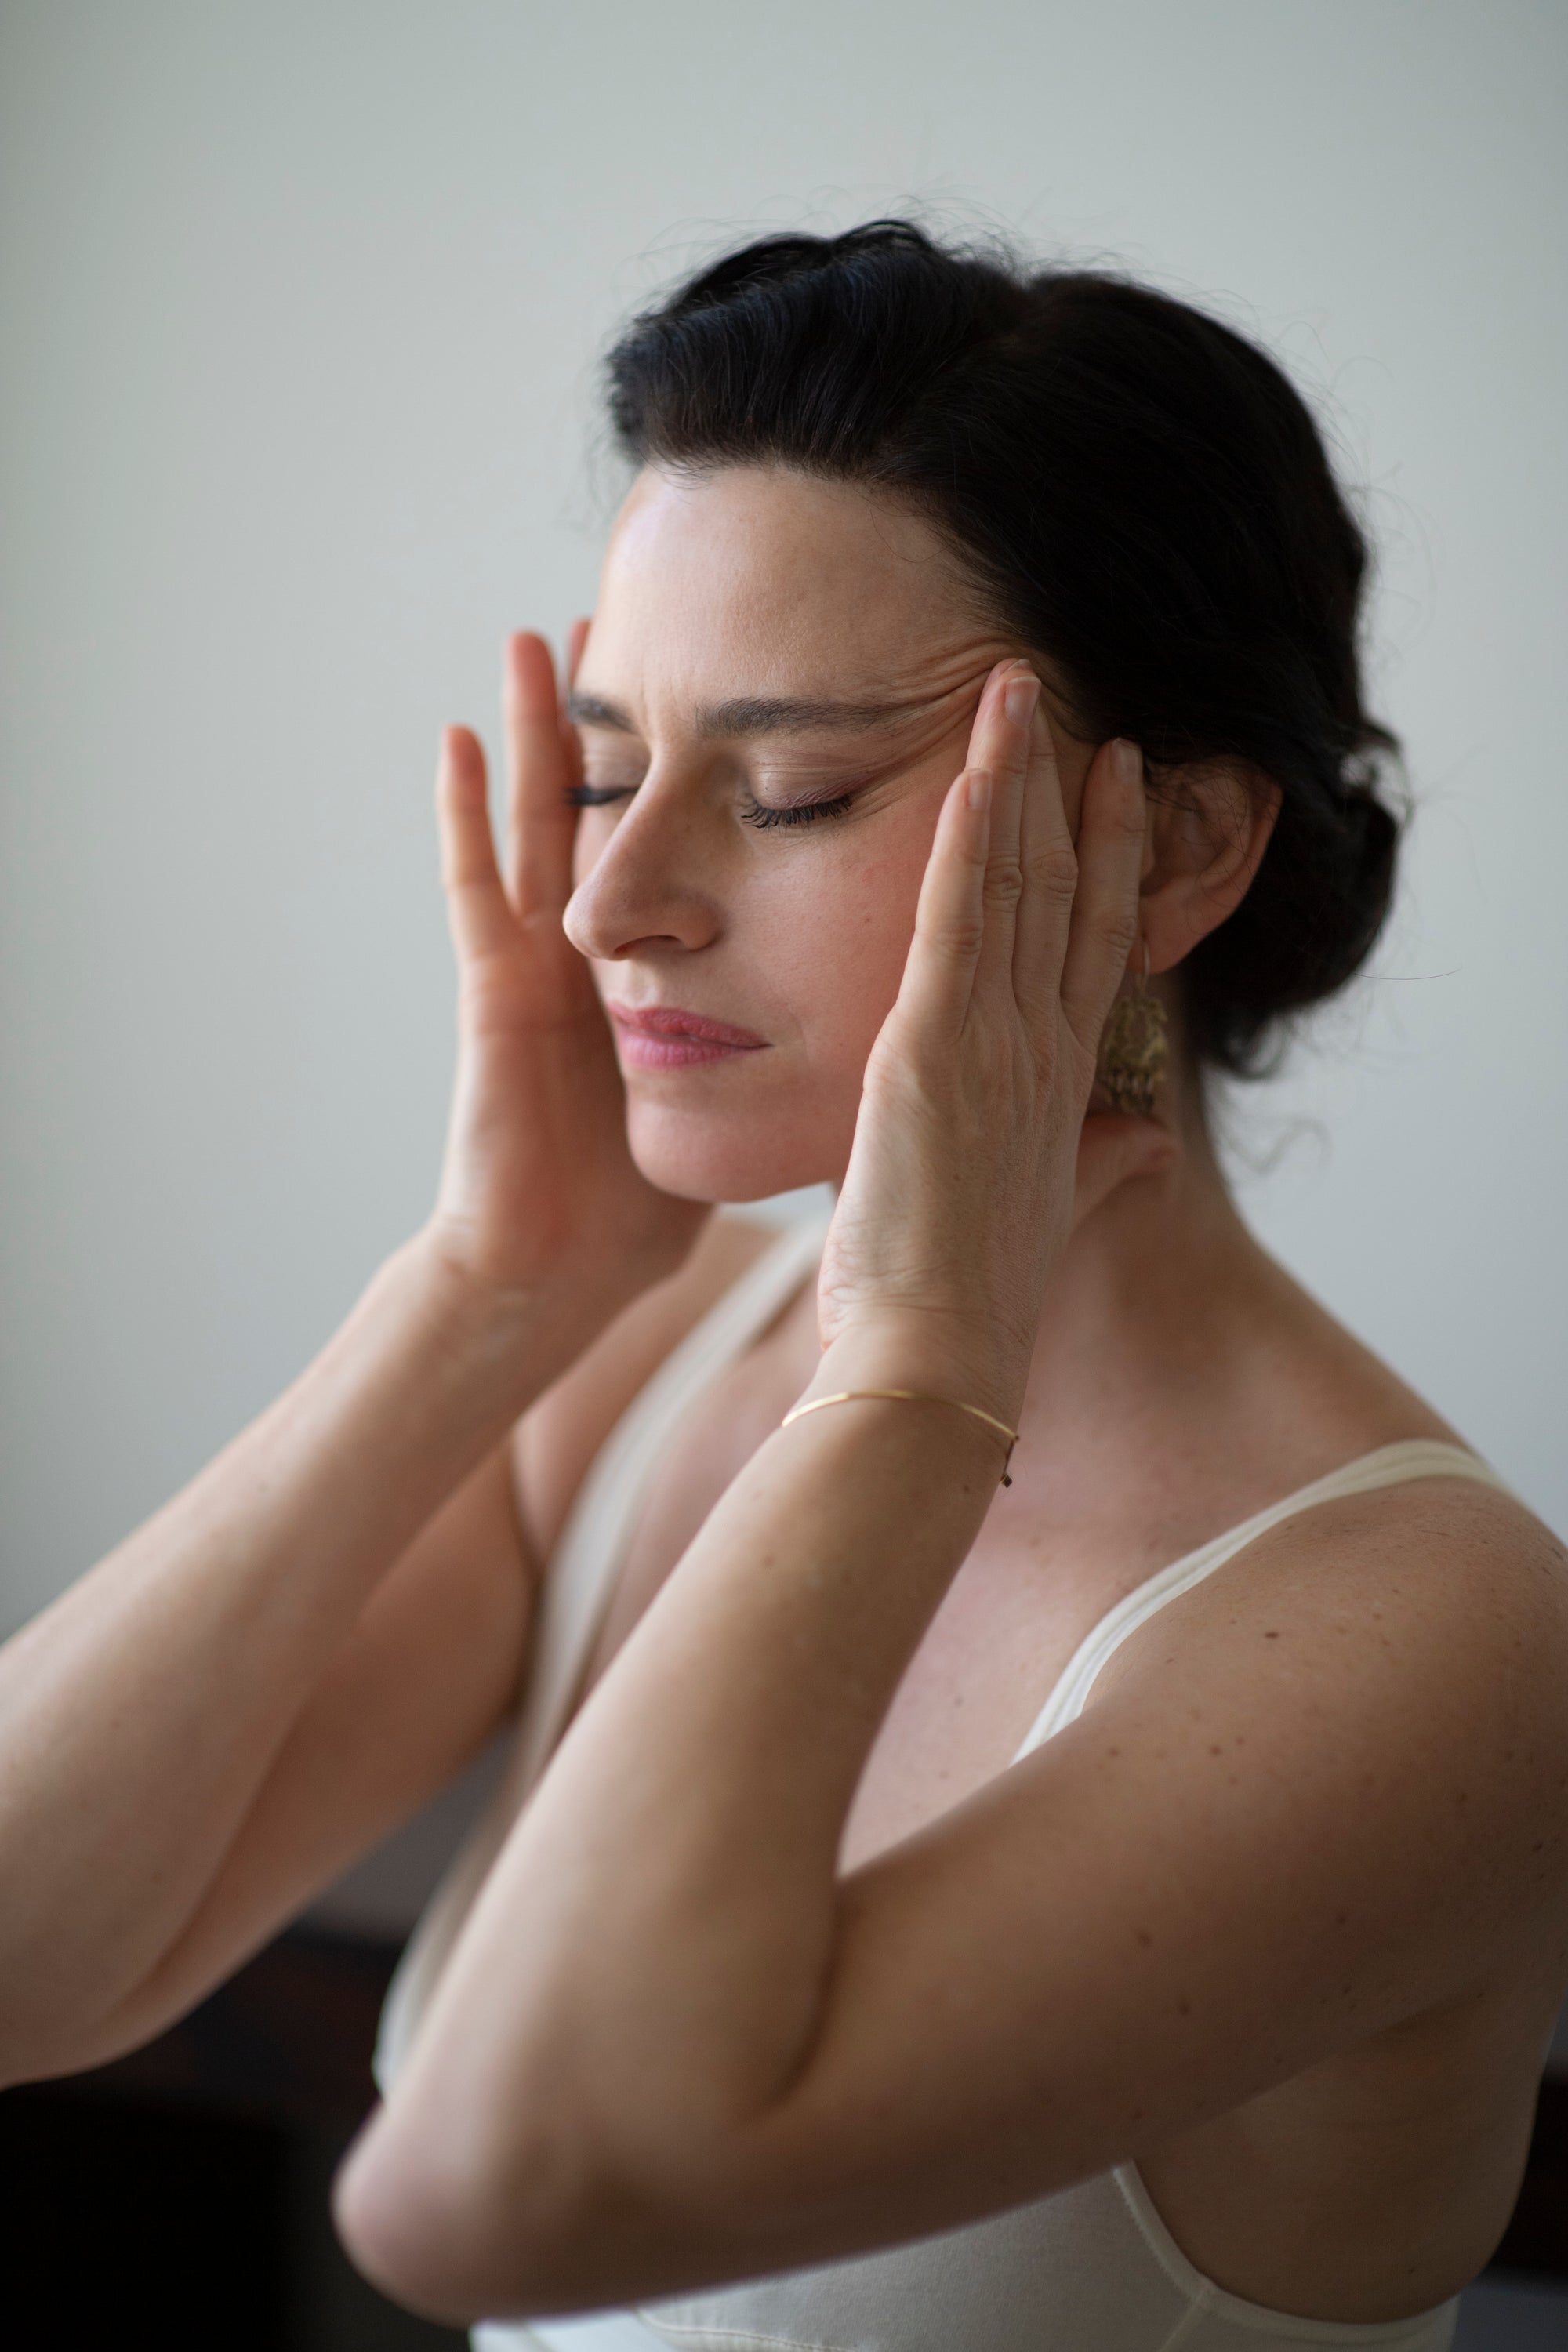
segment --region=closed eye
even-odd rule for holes
[[[829,799],[778,805],[767,805],[752,800],[742,813],[743,821],[759,830],[807,824],[820,818],[841,816],[852,806],[853,794],[847,793]]]
[[[609,787],[582,783],[567,787],[563,794],[568,805],[579,808],[605,806],[631,796],[637,787],[631,785]]]
[[[849,810],[855,795],[847,793],[816,801],[772,805],[759,803],[751,794],[740,813],[743,822],[759,830],[806,825],[817,820],[843,815]],[[602,786],[584,782],[566,787],[563,796],[568,805],[578,808],[605,807],[630,798],[637,789],[637,785]]]

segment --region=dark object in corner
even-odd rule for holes
[[[1568,2076],[1548,2075],[1542,2085],[1523,2183],[1510,2224],[1493,2259],[1499,2268],[1568,2277]]]
[[[368,2066],[374,2024],[396,1948],[296,1930],[271,1946],[176,2027],[141,2052],[89,2074],[0,2095],[0,2164],[9,2242],[0,2278],[0,2342],[17,2352],[466,2352],[467,2339],[390,2305],[353,2272],[333,2237],[327,2201],[332,2169],[374,2095]]]

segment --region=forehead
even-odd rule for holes
[[[625,691],[716,690],[720,678],[756,694],[837,683],[932,683],[932,670],[979,659],[997,635],[942,539],[918,514],[879,491],[762,467],[730,467],[696,476],[650,467],[640,475],[617,519],[606,554],[586,667],[595,686]]]

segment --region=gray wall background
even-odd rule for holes
[[[1324,409],[1383,552],[1373,665],[1381,708],[1405,736],[1418,805],[1400,913],[1370,981],[1278,1082],[1228,1112],[1246,1206],[1268,1242],[1567,1530],[1568,1283],[1563,1244],[1568,803],[1561,755],[1568,344],[1563,282],[1568,12],[1522,0],[976,0],[526,5],[509,0],[19,0],[0,24],[5,645],[0,1631],[23,1620],[192,1471],[307,1359],[430,1197],[449,1072],[451,991],[429,813],[433,743],[447,718],[492,724],[500,634],[587,609],[613,485],[591,458],[594,354],[625,309],[723,238],[772,225],[838,226],[913,200],[942,222],[1008,227],[1041,251],[1121,261],[1260,334]]]

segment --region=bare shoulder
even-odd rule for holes
[[[1137,1671],[1161,1648],[1161,1624],[1180,1632],[1183,1646],[1225,1640],[1279,1642],[1302,1656],[1324,1648],[1338,1660],[1346,1643],[1400,1655],[1425,1668],[1443,1667],[1445,1683],[1458,1691],[1483,1665],[1491,1674],[1510,1658],[1520,1675],[1563,1691],[1558,1676],[1568,1668],[1568,1548],[1510,1492],[1476,1478],[1436,1475],[1342,1496],[1305,1510],[1256,1538],[1152,1623],[1152,1642],[1129,1644],[1120,1670]]]
[[[520,1514],[533,1559],[548,1559],[583,1478],[606,1436],[655,1370],[740,1276],[777,1238],[777,1227],[735,1214],[717,1213],[710,1219],[690,1255],[675,1275],[647,1291],[621,1314],[518,1424],[512,1452]]]
[[[1441,1882],[1458,1863],[1471,1885],[1487,1884],[1503,1936],[1568,1908],[1568,1553],[1554,1534],[1508,1492],[1468,1478],[1434,1476],[1332,1501],[1275,1528],[1152,1622],[1119,1653],[1095,1689],[1092,1707],[1152,1706],[1194,1752],[1247,1756],[1248,1769],[1288,1775],[1310,1810],[1314,1791],[1333,1809],[1336,1838],[1351,1833],[1341,1808],[1353,1802],[1363,1826],[1399,1842],[1401,1869],[1409,1871],[1418,1846]]]

